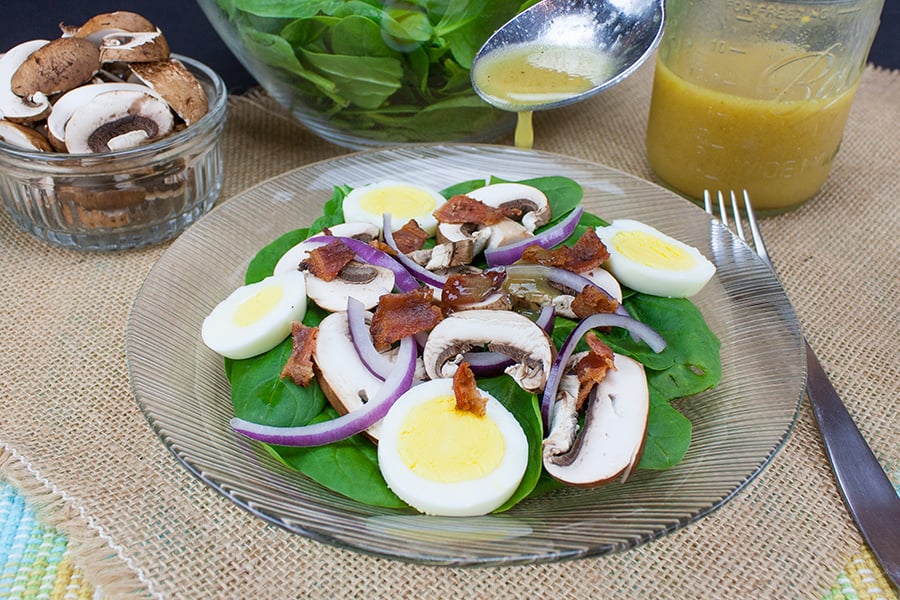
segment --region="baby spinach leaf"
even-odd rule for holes
[[[226,359],[226,375],[230,383],[232,402],[236,416],[256,423],[287,427],[304,425],[320,413],[326,404],[324,395],[315,380],[306,388],[298,386],[290,378],[281,379],[280,373],[291,352],[292,340],[288,338],[270,351],[249,359],[237,360]]]
[[[287,232],[271,242],[257,253],[248,265],[245,276],[245,285],[258,282],[273,274],[274,268],[280,258],[291,248],[309,237],[309,229],[304,228]]]
[[[340,441],[323,446],[309,447],[290,447],[274,446],[273,449],[286,464],[298,470],[325,487],[350,498],[366,504],[391,508],[400,508],[408,506],[389,489],[378,467],[377,448],[361,434]],[[337,417],[336,411],[329,407],[313,420],[312,423],[330,420]]]
[[[671,468],[681,462],[690,444],[692,432],[692,424],[684,415],[674,408],[665,400],[658,398],[658,394],[651,388],[650,393],[650,409],[648,420],[647,432],[643,452],[637,468],[658,470]]]

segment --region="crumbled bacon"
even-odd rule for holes
[[[456,401],[456,410],[470,412],[479,417],[484,416],[486,409],[486,404],[487,400],[478,390],[474,374],[466,361],[459,364],[456,372],[453,377],[452,386]]]
[[[416,220],[411,219],[402,227],[393,233],[393,238],[400,252],[405,254],[422,248],[426,240],[430,237],[428,233],[420,227]]]
[[[336,240],[328,244],[316,248],[310,251],[308,257],[301,264],[301,268],[305,268],[312,274],[326,281],[332,281],[337,277],[342,268],[355,258],[355,252],[341,240]]]
[[[459,273],[448,276],[442,289],[441,300],[441,309],[445,315],[464,305],[480,302],[499,291],[506,277],[506,272],[502,270],[486,270],[478,273]]]
[[[615,312],[618,306],[618,301],[599,288],[593,285],[586,285],[580,293],[575,296],[571,304],[571,308],[574,314],[580,319],[582,319],[593,314]]]
[[[524,250],[521,261],[528,263],[535,263],[547,266],[562,268],[577,273],[581,273],[599,266],[609,258],[608,250],[592,228],[588,228],[579,238],[574,245],[567,247],[563,246],[555,249],[545,249],[535,244],[528,247]]]
[[[489,206],[480,201],[465,195],[455,195],[432,214],[439,222],[444,223],[456,224],[473,223],[481,225],[492,225],[498,223],[506,218],[503,211]]]
[[[290,377],[296,384],[304,387],[308,386],[314,375],[312,357],[315,348],[318,331],[318,327],[309,327],[298,321],[293,321],[292,326],[292,351],[281,372],[280,378]]]
[[[592,389],[604,379],[610,369],[615,370],[613,351],[592,331],[585,336],[589,349],[589,353],[578,362],[575,369],[579,384],[579,391],[576,406],[580,408]]]
[[[432,303],[433,294],[430,288],[423,287],[407,292],[386,294],[380,297],[379,302],[375,310],[370,327],[374,345],[380,351],[387,351],[393,343],[407,336],[432,329],[441,320],[442,316],[440,308]]]
[[[386,243],[378,239],[374,239],[367,243],[369,246],[376,249],[381,251],[393,257],[397,255],[396,251]]]

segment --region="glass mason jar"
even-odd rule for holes
[[[814,196],[826,179],[840,144],[856,88],[879,22],[883,0],[728,0],[717,2],[698,0],[668,0],[666,29],[657,58],[647,135],[647,154],[652,169],[663,183],[696,200],[702,197],[703,190],[747,189],[759,213],[777,213],[793,208]]]

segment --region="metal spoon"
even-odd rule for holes
[[[481,48],[474,59],[471,70],[473,88],[484,100],[504,110],[527,111],[550,109],[577,102],[617,84],[638,68],[654,51],[662,37],[664,21],[663,0],[543,0],[514,17],[494,33]],[[484,89],[481,82],[477,82],[486,60],[496,51],[524,44],[545,49],[557,49],[556,54],[561,57],[583,55],[585,51],[591,51],[604,63],[602,75],[591,77],[589,89],[568,94],[518,100],[501,97]]]

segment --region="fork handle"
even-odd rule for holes
[[[894,586],[900,589],[900,498],[881,465],[869,447],[837,393],[811,347],[806,342],[807,367],[808,371],[807,392],[840,492],[863,537]]]

